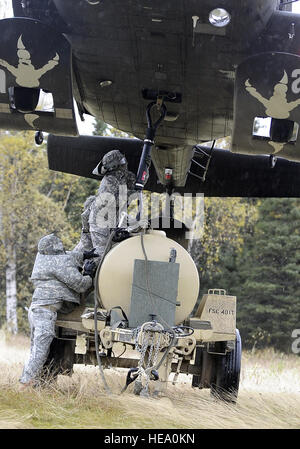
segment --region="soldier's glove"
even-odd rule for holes
[[[115,231],[115,233],[113,239],[114,242],[120,242],[130,237],[130,233],[125,229],[124,228],[120,228]]]
[[[97,267],[96,263],[95,262],[91,260],[87,260],[84,264],[83,271],[83,276],[87,276],[88,275],[92,278],[94,278],[96,273]]]
[[[91,249],[93,250],[88,251],[84,251],[83,254],[83,260],[87,260],[97,257],[99,257],[99,255],[95,253],[96,248]]]
[[[127,227],[128,232],[133,233],[141,232],[143,230],[149,228],[149,223],[147,218],[143,217],[141,219],[134,224]]]

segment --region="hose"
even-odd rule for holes
[[[101,299],[99,290],[98,285],[98,281],[94,289],[94,329],[95,345],[95,349],[97,360],[98,365],[100,373],[105,389],[108,394],[112,394],[109,388],[105,378],[104,371],[102,366],[101,359],[99,352],[99,343],[97,321],[97,311],[98,305],[102,307]],[[102,256],[97,268],[95,275],[95,279],[98,279],[98,276],[105,257],[109,250],[111,246],[112,241],[118,228],[111,231]],[[124,214],[118,226],[121,226],[125,217]]]
[[[100,373],[105,389],[108,394],[112,394],[107,384],[103,369],[99,352],[99,343],[97,323],[97,311],[98,305],[102,306],[101,301],[100,295],[98,287],[98,282],[94,290],[94,328],[95,346],[95,350],[99,369]],[[110,247],[113,238],[115,234],[116,230],[114,229],[111,233],[105,247],[104,252],[96,270],[95,279],[97,279],[100,270],[104,259]]]

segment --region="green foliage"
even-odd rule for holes
[[[300,227],[300,202],[296,199],[269,199],[263,201],[259,210],[259,217],[252,240],[247,242],[243,253],[239,261],[240,265],[240,279],[243,290],[240,296],[239,309],[239,319],[243,324],[247,342],[261,346],[271,345],[285,351],[289,351],[291,344],[291,334],[294,329],[299,328],[300,320],[300,237],[299,231]],[[262,339],[258,343],[254,337],[257,322],[267,338]]]
[[[99,119],[95,119],[95,128],[93,132],[94,135],[105,136],[110,136],[122,138],[126,138],[133,137],[132,135],[127,134],[127,133],[115,128],[110,125],[106,124],[106,123]]]
[[[223,272],[225,259],[226,259],[229,270],[235,256],[242,251],[244,240],[248,230],[250,230],[257,217],[257,211],[255,205],[250,201],[238,198],[205,198],[205,207],[204,212],[205,220],[203,237],[192,242],[191,251],[193,258],[199,269],[200,275],[206,286],[208,282],[216,279],[216,274]]]
[[[96,118],[95,121],[95,128],[93,132],[94,135],[98,135],[103,136],[101,135],[106,135],[105,133],[108,127],[108,125],[104,122],[101,120]]]
[[[56,203],[58,203],[65,213],[68,221],[72,227],[73,239],[72,237],[73,243],[80,238],[81,224],[81,215],[84,203],[87,197],[91,195],[94,195],[99,185],[98,181],[64,173],[48,171],[41,187],[43,193],[46,197],[51,199]]]
[[[202,294],[209,288],[225,288],[229,294],[237,295],[237,326],[241,332],[244,347],[253,348],[271,346],[289,353],[292,344],[291,335],[293,329],[299,328],[300,320],[300,279],[299,275],[300,263],[300,201],[296,199],[265,199],[252,203],[250,210],[254,206],[254,214],[248,217],[247,226],[242,225],[232,240],[218,243],[218,250],[219,256],[213,269],[202,276]]]
[[[72,230],[61,203],[56,202],[42,193],[39,189],[48,175],[47,160],[45,149],[36,147],[33,142],[33,133],[19,133],[11,134],[7,133],[0,136],[0,207],[1,221],[0,238],[2,243],[0,251],[0,268],[4,274],[14,251],[16,252],[17,268],[17,294],[19,306],[18,314],[20,329],[25,330],[28,326],[25,307],[29,305],[31,299],[32,287],[28,279],[32,269],[39,239],[44,235],[59,229],[64,242],[67,247],[72,244]],[[4,318],[5,304],[5,283],[2,279],[0,284],[1,292],[1,322]]]

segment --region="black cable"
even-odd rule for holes
[[[107,384],[104,373],[99,352],[99,340],[98,336],[97,317],[97,310],[98,306],[103,307],[101,300],[100,293],[98,287],[98,281],[94,289],[94,329],[95,345],[95,349],[98,365],[105,389],[108,394],[112,394]],[[95,279],[98,280],[98,276],[105,257],[109,250],[111,246],[114,237],[118,228],[111,230],[109,238],[107,242],[102,256],[97,268],[95,275]]]
[[[110,390],[106,381],[103,369],[99,352],[99,341],[98,337],[97,318],[97,313],[98,303],[102,307],[100,299],[100,295],[98,289],[98,281],[94,291],[94,327],[95,347],[96,355],[100,373],[105,389],[108,394],[112,394]],[[96,270],[95,279],[98,280],[98,275],[105,257],[111,244],[113,238],[115,234],[116,230],[113,230],[110,235],[104,250],[104,252]]]
[[[114,358],[116,358],[117,359],[121,357],[126,351],[127,349],[125,344],[123,342],[124,348],[124,350],[121,354]]]
[[[182,326],[178,326],[174,327],[176,333],[177,330],[186,329],[187,329],[190,331],[187,335],[186,333],[180,334],[179,332],[179,337],[187,337],[193,335],[194,331],[195,330],[191,327],[186,325],[180,325]]]
[[[97,278],[99,273],[105,257],[107,253],[110,248],[111,244],[117,229],[113,229],[115,230],[112,230],[106,245],[104,251],[103,255],[98,265],[95,276],[95,280]],[[101,302],[100,296],[98,288],[98,282],[94,290],[94,299],[99,303],[97,304],[101,307],[103,307],[102,303]]]
[[[105,389],[108,394],[112,394],[107,384],[104,373],[103,369],[99,352],[99,342],[98,338],[97,319],[97,303],[95,300],[94,315],[94,320],[95,334],[94,332],[95,338],[95,348],[97,360],[100,372]]]

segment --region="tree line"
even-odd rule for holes
[[[210,288],[224,288],[229,294],[237,296],[237,325],[242,335],[244,347],[250,348],[271,346],[289,353],[292,344],[291,334],[294,329],[300,328],[300,282],[299,278],[300,256],[300,199],[205,198],[205,219],[203,238],[193,241],[190,251],[199,271],[201,285],[200,297]],[[14,132],[0,131],[0,268],[3,274],[0,280],[0,325],[12,333],[28,333],[27,309],[31,303],[32,285],[29,280],[37,249],[37,244],[41,236],[56,231],[67,249],[72,249],[80,238],[81,214],[84,201],[89,196],[95,194],[99,186],[98,181],[48,170],[46,146],[35,146],[33,132]],[[115,130],[97,120],[94,134],[118,134]]]

